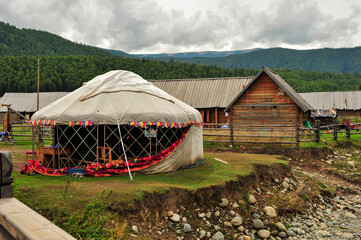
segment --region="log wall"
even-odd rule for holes
[[[268,124],[295,124],[298,122],[301,124],[303,120],[308,119],[308,114],[303,112],[291,98],[266,74],[262,73],[253,83],[231,107],[231,119],[234,124],[245,124],[249,125]]]

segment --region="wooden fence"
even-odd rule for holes
[[[339,124],[335,123],[331,125],[321,126],[319,120],[316,120],[316,126],[311,128],[306,127],[302,127],[298,124],[282,124],[262,125],[258,125],[226,124],[204,124],[203,134],[204,142],[220,143],[233,145],[238,144],[294,144],[298,146],[302,142],[319,142],[323,139],[332,139],[336,140],[344,137],[350,139],[352,134],[353,135],[361,134],[361,123],[351,124],[348,120],[346,124]]]

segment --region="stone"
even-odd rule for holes
[[[183,217],[182,220],[183,223],[186,223],[187,222],[187,218],[185,217]]]
[[[263,229],[258,231],[257,230],[257,235],[263,239],[266,239],[270,237],[270,231]]]
[[[353,168],[357,168],[356,167],[355,161],[347,161],[347,165]]]
[[[211,218],[212,214],[209,210],[206,214],[206,218]]]
[[[287,237],[287,235],[285,231],[280,231],[278,234],[279,237],[283,238]]]
[[[277,217],[277,214],[274,208],[270,206],[267,206],[263,208],[263,210],[266,214],[267,215],[272,218],[275,217]]]
[[[237,231],[242,232],[244,231],[244,226],[239,226],[237,229]]]
[[[252,226],[257,229],[261,229],[265,227],[264,226],[263,222],[259,219],[255,219],[253,220],[252,221]]]
[[[180,216],[177,214],[173,214],[170,218],[171,221],[175,222],[179,222],[180,220]]]
[[[283,183],[282,181],[282,185],[284,189],[288,189],[289,188],[289,184],[288,183],[284,181]]]
[[[217,232],[212,236],[212,240],[224,240],[224,235],[219,231]]]
[[[132,227],[132,231],[136,233],[138,233],[138,227],[134,225]]]
[[[275,225],[278,230],[281,231],[286,231],[287,229],[284,225],[283,223],[279,222],[278,221]]]
[[[286,177],[284,178],[284,182],[289,183],[290,183],[290,179]]]
[[[198,217],[200,218],[204,218],[205,217],[205,213],[198,213]]]
[[[232,208],[236,209],[240,207],[239,206],[237,203],[234,203],[232,206]]]
[[[345,215],[345,217],[353,219],[358,219],[356,218],[358,217],[353,214],[349,212],[348,211]]]
[[[224,198],[222,198],[222,201],[219,205],[222,207],[226,207],[230,204],[229,203],[228,199]]]
[[[327,227],[328,226],[324,223],[321,223],[319,228],[322,230],[326,229]]]
[[[168,211],[167,214],[168,218],[169,217],[173,216],[174,212],[172,211]]]
[[[191,225],[187,223],[185,223],[183,227],[183,232],[186,233],[193,231],[192,230]]]
[[[327,231],[323,230],[318,230],[316,233],[316,234],[324,236],[324,237],[329,235],[331,234]]]
[[[246,235],[242,235],[241,238],[242,236],[244,240],[251,240],[251,238],[250,237]]]
[[[227,227],[232,227],[232,223],[227,221],[226,220],[223,224]]]
[[[354,238],[353,234],[345,232],[345,233],[342,234],[342,237],[346,239],[354,239]]]
[[[211,232],[207,232],[206,235],[207,238],[210,238],[211,236]]]
[[[206,235],[206,231],[202,229],[201,231],[200,229],[199,239],[203,239]]]
[[[253,205],[254,204],[256,203],[256,197],[255,199],[254,195],[250,194],[249,197],[249,203]]]
[[[243,221],[242,217],[238,216],[237,216],[233,218],[232,217],[231,223],[232,225],[237,227],[241,225]]]
[[[218,211],[217,211],[213,214],[217,217],[221,216],[220,215],[220,212]]]

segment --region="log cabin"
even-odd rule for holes
[[[310,117],[310,111],[313,110],[312,106],[308,103],[275,72],[267,68],[263,67],[261,71],[249,82],[229,104],[224,111],[229,113],[230,120],[233,124],[252,125],[281,124],[302,124],[304,120],[308,120]]]

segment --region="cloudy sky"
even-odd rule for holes
[[[48,31],[74,41],[94,46],[121,50],[130,53],[148,53],[198,51],[214,50],[219,51],[258,48],[282,47],[302,49],[330,47],[335,48],[360,46],[361,36],[361,0],[355,0],[182,0],[9,0],[0,0],[0,20],[20,28],[29,28]]]

